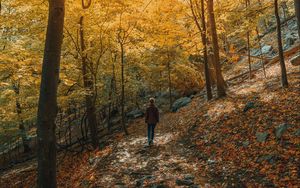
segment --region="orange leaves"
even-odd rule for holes
[[[201,119],[196,131],[192,134],[195,139],[196,149],[209,156],[210,159],[213,156],[219,162],[213,167],[215,172],[222,173],[226,166],[226,176],[236,176],[238,171],[242,168],[245,168],[253,174],[260,173],[256,176],[262,177],[254,182],[249,181],[249,176],[241,176],[241,180],[248,182],[249,187],[257,187],[257,185],[262,185],[262,181],[263,177],[277,186],[285,186],[294,187],[300,183],[298,175],[299,171],[296,160],[300,158],[299,144],[300,146],[300,139],[294,134],[299,128],[299,112],[300,103],[299,92],[297,95],[295,90],[299,90],[299,80],[296,78],[291,78],[292,86],[287,90],[282,90],[273,83],[270,87],[261,87],[263,84],[253,81],[251,86],[255,92],[254,94],[247,91],[242,95],[228,96],[225,100],[215,101],[203,105],[201,109],[207,109],[212,112],[208,118],[205,111],[199,111],[202,113],[197,113],[197,117]],[[275,136],[275,128],[284,123],[291,125],[279,140]],[[244,106],[248,101],[252,101],[255,94],[261,96],[255,99],[255,107],[245,113],[242,112]],[[261,143],[257,142],[255,132],[264,132],[270,134],[265,143]],[[204,163],[206,171],[209,175],[211,168],[205,158],[201,157],[199,163]],[[218,108],[223,103],[232,105],[234,109],[226,112],[226,108]],[[239,87],[232,89],[234,94],[240,93],[233,91]],[[272,96],[266,100],[267,96]]]
[[[112,148],[111,147],[107,147],[101,150],[96,151],[95,156],[98,157],[103,157],[108,155],[112,153]]]

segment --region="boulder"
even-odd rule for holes
[[[176,179],[176,184],[179,186],[189,186],[194,184],[193,180],[189,179]]]
[[[247,147],[251,144],[250,143],[249,141],[245,141],[243,142],[242,143],[243,147]]]
[[[194,184],[194,185],[189,186],[189,188],[201,188],[201,186],[197,185]]]
[[[299,66],[300,64],[300,54],[299,54],[295,56],[291,59],[291,64],[295,66]]]
[[[283,48],[284,50],[289,49],[293,44],[294,46],[295,41],[296,41],[298,36],[297,36],[293,33],[289,32],[291,33],[287,33],[285,37],[285,44]]]
[[[187,180],[192,180],[192,182],[195,178],[196,177],[190,174],[186,174],[185,176],[184,174],[184,179]]]
[[[128,188],[124,185],[126,184],[121,183],[120,184],[116,184],[115,187],[116,188]]]
[[[264,45],[266,46],[263,46],[261,50],[262,54],[267,54],[271,52],[272,52],[273,48],[273,47],[269,45]]]
[[[285,133],[289,126],[288,124],[283,124],[279,125],[278,127],[276,127],[275,131],[275,135],[277,139],[280,139],[284,133]]]
[[[243,112],[247,112],[249,110],[253,108],[255,108],[255,103],[253,101],[249,101],[249,103],[248,101],[243,110]]]
[[[297,130],[296,130],[294,134],[296,135],[294,136],[300,136],[300,129],[299,129]]]
[[[293,31],[297,31],[298,27],[296,19],[297,18],[293,19],[289,21],[288,21],[287,25],[288,25],[289,30]]]
[[[143,178],[137,180],[136,183],[136,187],[143,187],[144,183],[145,180],[149,179],[150,180],[154,178],[154,176],[150,175],[146,175],[148,176],[144,176]]]
[[[144,115],[144,112],[143,111],[139,109],[136,109],[132,111],[127,113],[126,116],[129,118],[135,119],[141,117],[145,116]]]
[[[151,188],[169,188],[169,187],[163,184],[154,184],[149,187]]]
[[[253,56],[259,56],[260,54],[260,50],[258,49],[251,49],[250,54]]]
[[[252,49],[250,52],[250,53],[252,56],[267,55],[265,54],[273,55],[274,53],[273,47],[269,45],[263,45],[261,49],[257,48],[259,49]]]
[[[137,180],[136,183],[136,187],[143,187],[144,181],[143,177],[142,179]]]
[[[181,98],[175,101],[172,106],[172,112],[175,112],[179,109],[187,105],[191,102],[191,99],[187,97],[182,97],[184,98]]]
[[[81,187],[90,187],[91,183],[87,180],[82,180],[80,184]]]
[[[269,133],[263,132],[259,132],[257,133],[256,134],[256,138],[258,142],[265,142],[267,139],[269,135]]]
[[[269,154],[265,155],[261,155],[261,156],[257,158],[257,162],[261,163],[261,162],[265,161],[271,163],[269,164],[274,164],[278,158],[278,157],[272,154]]]

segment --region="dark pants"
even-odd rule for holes
[[[148,124],[148,142],[152,142],[154,138],[154,131],[156,124]]]

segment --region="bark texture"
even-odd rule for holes
[[[37,123],[37,140],[38,146],[37,150],[38,162],[38,171],[37,186],[41,188],[53,188],[57,186],[56,177],[56,144],[55,127],[56,129],[55,121],[57,114],[57,92],[59,77],[60,60],[63,37],[64,16],[65,8],[65,0],[49,0],[49,11],[47,31],[42,70],[42,76],[40,90],[40,94],[38,106]]]
[[[279,15],[278,4],[278,0],[274,0],[275,14],[277,25],[277,33],[278,47],[279,57],[281,69],[281,77],[282,87],[288,87],[288,82],[287,77],[286,68],[284,60],[284,56],[282,44],[281,28],[281,24]]]
[[[214,5],[213,0],[208,0],[207,3],[208,3],[207,5],[211,31],[213,48],[214,60],[214,64],[216,72],[217,84],[217,93],[219,98],[222,97],[226,96],[225,86],[225,82],[223,78],[221,68],[219,51],[218,38],[217,34],[215,18],[214,13]]]

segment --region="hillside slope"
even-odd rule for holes
[[[279,64],[270,65],[267,69],[268,78],[264,80],[262,72],[258,71],[252,80],[241,80],[237,79],[230,85],[227,98],[206,102],[203,97],[204,91],[194,98],[191,104],[174,113],[162,114],[162,119],[156,130],[155,144],[151,147],[146,147],[146,127],[142,118],[137,120],[129,126],[129,136],[125,137],[120,133],[116,133],[102,150],[96,151],[86,151],[75,154],[71,152],[60,153],[58,165],[58,187],[175,187],[181,185],[188,187],[210,186],[215,187],[275,187],[279,186],[296,187],[300,184],[300,81],[299,67],[293,67],[287,62],[288,77],[290,84],[289,89],[282,89],[279,81],[280,69]],[[0,182],[0,187],[31,187],[35,185],[36,171],[36,162],[32,161],[17,166],[1,175]]]

